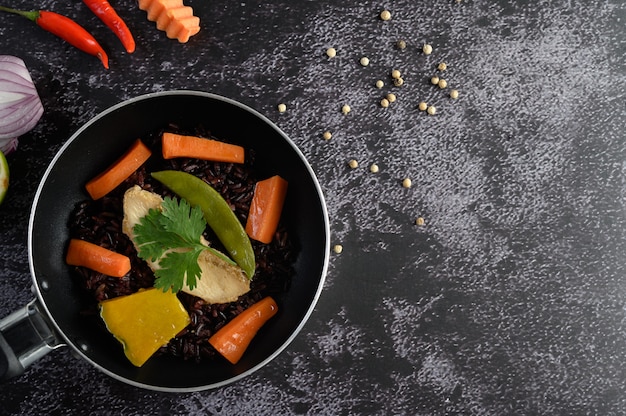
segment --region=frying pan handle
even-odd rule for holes
[[[61,343],[42,312],[39,302],[35,299],[19,310],[0,320],[0,383],[8,380],[23,373],[28,366],[63,344]]]

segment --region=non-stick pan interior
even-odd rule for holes
[[[309,316],[322,288],[327,265],[329,244],[328,221],[324,200],[315,176],[301,153],[289,139],[263,116],[231,100],[205,93],[178,91],[143,96],[120,104],[96,117],[72,136],[56,156],[43,178],[36,196],[31,217],[29,244],[31,266],[36,287],[43,305],[66,341],[88,360],[105,372],[128,383],[156,390],[189,391],[216,387],[233,381],[259,368],[270,360],[290,342]],[[215,137],[225,138],[257,152],[256,167],[270,174],[280,174],[290,183],[284,214],[290,232],[300,247],[295,276],[289,291],[279,300],[279,314],[264,327],[240,362],[234,366],[220,359],[201,364],[163,357],[154,357],[141,368],[133,367],[125,357],[119,343],[93,323],[93,318],[81,316],[86,301],[84,293],[74,283],[64,259],[68,236],[67,226],[70,212],[77,202],[88,199],[83,185],[123,153],[135,139],[165,127],[171,122],[190,130],[199,125],[207,127]]]

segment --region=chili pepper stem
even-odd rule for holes
[[[44,10],[32,11],[24,11],[0,6],[0,11],[2,11],[20,15],[34,22],[43,29],[53,34],[69,43],[73,46],[91,55],[99,58],[106,69],[109,68],[107,54],[94,37],[85,29],[77,23],[66,16],[53,12]]]
[[[4,6],[0,6],[0,11],[2,11],[19,15],[24,17],[34,22],[39,18],[39,11],[34,10],[30,11],[16,10],[18,9],[9,8]]]

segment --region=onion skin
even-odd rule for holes
[[[16,136],[15,138],[1,139],[0,140],[0,151],[4,154],[6,155],[16,150],[17,148],[18,143],[18,139]]]
[[[8,55],[0,55],[0,149],[5,155],[16,150],[19,137],[32,129],[38,122],[43,114],[44,109],[37,91],[29,72],[21,58]]]

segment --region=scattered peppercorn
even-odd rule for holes
[[[351,159],[348,163],[349,167],[353,169],[356,169],[358,166],[358,161],[354,160],[356,159]]]
[[[365,57],[362,57],[360,60],[360,64],[365,67],[369,65],[369,58]]]
[[[430,115],[435,115],[436,113],[436,107],[431,105],[427,109],[427,113]]]
[[[386,98],[382,98],[380,102],[381,107],[385,108],[389,107],[390,103],[390,101]]]
[[[396,44],[396,47],[400,50],[404,50],[406,47],[407,46],[405,41],[403,40],[398,40]]]
[[[376,173],[380,170],[379,169],[378,165],[374,163],[370,167],[370,172],[375,173]]]
[[[425,44],[422,49],[424,54],[429,55],[432,53],[433,49],[431,45],[429,44]]]
[[[338,254],[342,253],[343,249],[342,245],[338,244],[337,244],[333,246],[333,251]]]
[[[387,21],[391,19],[391,14],[388,10],[384,10],[380,13],[380,17],[383,21]]]
[[[324,140],[330,140],[332,137],[332,133],[329,131],[325,131],[322,136]]]
[[[397,98],[395,94],[391,93],[389,93],[386,95],[386,99],[391,103],[395,102]]]
[[[348,105],[343,105],[341,110],[344,115],[347,115],[351,110],[350,106]]]
[[[377,80],[375,84],[376,87],[380,89],[384,86],[384,82],[381,80]]]
[[[393,79],[397,79],[401,77],[401,72],[399,70],[395,69],[391,71],[391,76]]]
[[[450,97],[453,99],[457,99],[459,95],[459,94],[458,90],[454,89],[450,91]]]
[[[410,178],[404,178],[402,182],[402,186],[405,188],[410,188],[412,186],[412,182]]]
[[[278,104],[277,108],[280,113],[284,113],[286,110],[286,105],[283,103],[279,103],[281,104]]]
[[[403,85],[404,83],[404,81],[402,77],[397,77],[399,78],[394,78],[394,80],[393,81],[395,86],[399,87]]]
[[[326,50],[327,57],[334,58],[336,55],[336,49],[332,47],[331,47]]]
[[[427,103],[423,101],[418,104],[418,109],[421,111],[426,111],[428,107]]]
[[[433,85],[437,85],[438,84],[440,79],[438,78],[440,77],[434,76],[430,80]]]
[[[423,226],[425,222],[424,218],[420,217],[418,217],[415,222],[417,226]]]
[[[441,62],[440,64],[439,62],[438,69],[440,71],[445,71],[447,68],[447,64],[445,62]]]
[[[447,87],[447,81],[444,79],[440,79],[438,83],[439,88],[444,89]]]

